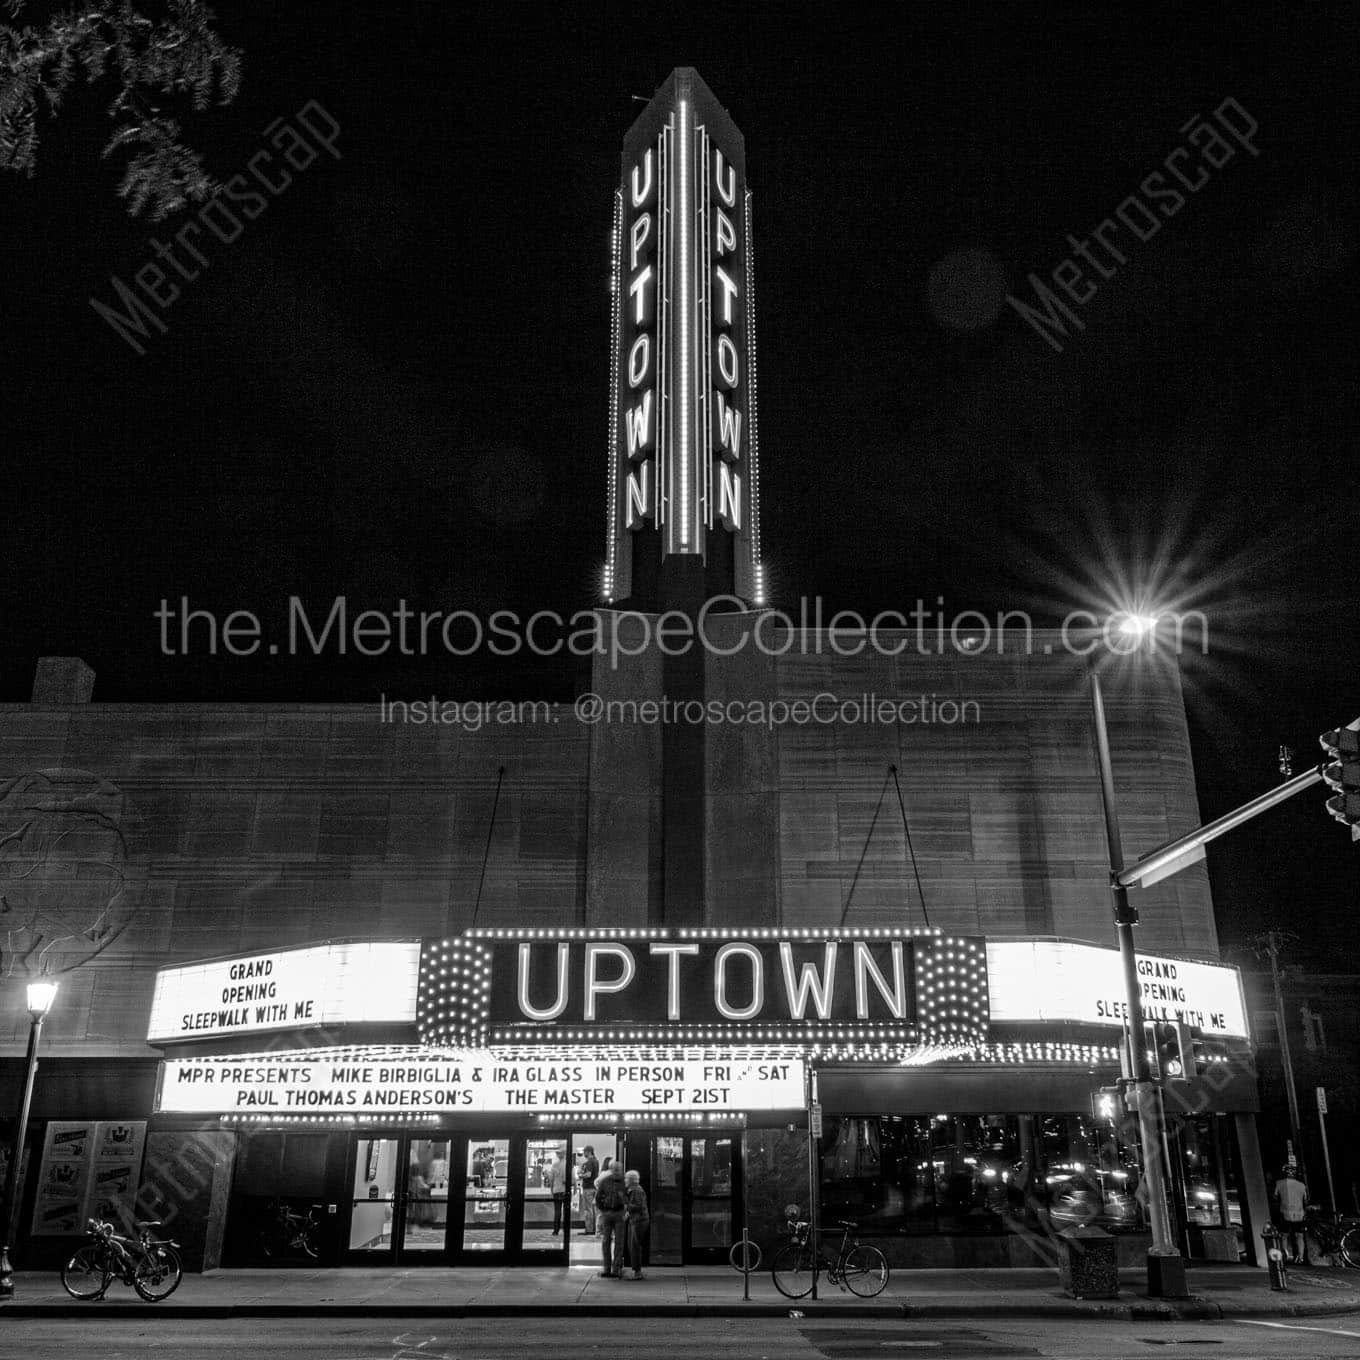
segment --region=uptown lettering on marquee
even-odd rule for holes
[[[885,968],[866,941],[828,941],[820,946],[822,958],[795,962],[793,944],[784,940],[777,945],[779,968],[770,985],[783,988],[778,997],[767,997],[767,954],[750,942],[728,942],[694,967],[696,972],[706,964],[711,979],[713,1012],[732,1022],[754,1020],[766,1010],[767,1001],[789,1020],[832,1020],[838,968],[845,944],[850,950],[854,992],[853,1016],[859,1021],[879,1017],[903,1022],[909,1019],[909,996],[901,940],[886,945],[889,960]],[[608,942],[585,942],[581,986],[569,1018],[592,1024],[601,1018],[600,998],[627,992],[638,979],[638,954],[631,945]],[[572,946],[566,942],[557,942],[555,965],[547,971],[556,978],[548,1005],[536,1005],[530,994],[535,944],[521,942],[517,949],[516,998],[520,1019],[547,1022],[567,1015],[573,999],[571,982]],[[699,942],[652,942],[645,946],[646,959],[665,963],[666,1021],[683,1021],[682,961],[700,956]],[[650,976],[642,985],[650,988],[656,980]]]
[[[987,1023],[986,954],[984,941],[904,928],[738,931],[684,928],[623,930],[473,930],[458,938],[426,941],[421,957],[417,1028],[423,1042],[457,1048],[479,1048],[501,1044],[658,1043],[790,1043],[823,1033],[838,1042],[899,1042],[954,1046],[980,1041]]]

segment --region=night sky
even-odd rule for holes
[[[595,603],[602,557],[609,327],[608,236],[623,133],[674,65],[695,65],[744,132],[753,194],[764,533],[776,604],[821,594],[830,608],[1030,609],[1039,623],[1140,595],[1209,617],[1211,655],[1186,659],[1185,684],[1203,812],[1212,818],[1274,783],[1280,743],[1314,763],[1317,733],[1360,715],[1356,513],[1360,369],[1357,170],[1360,14],[1354,6],[1153,8],[1044,5],[629,5],[489,6],[290,2],[219,7],[219,30],[245,52],[244,88],[233,105],[186,118],[186,135],[222,180],[244,169],[270,123],[316,100],[340,122],[339,160],[322,155],[232,244],[206,243],[209,265],[162,316],[169,329],[135,355],[93,311],[191,216],[133,221],[113,191],[120,165],[100,159],[109,93],[74,89],[63,117],[44,126],[37,177],[4,180],[4,436],[10,471],[1,699],[26,700],[37,655],[80,654],[97,670],[96,699],[150,701],[571,695],[571,665],[426,658],[163,658],[153,612],[163,597],[281,619],[290,595],[359,608],[578,609]],[[1358,859],[1316,790],[1218,844],[1209,855],[1222,931],[1229,942],[1275,921],[1305,930],[1314,955],[1357,962]],[[1051,271],[1187,138],[1181,127],[1232,98],[1256,120],[1258,156],[1236,152],[1146,243],[1120,236],[1125,255],[1055,353],[1004,300]]]

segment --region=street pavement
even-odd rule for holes
[[[563,1360],[881,1360],[894,1356],[940,1357],[944,1360],[1138,1360],[1204,1360],[1217,1354],[1228,1360],[1279,1360],[1283,1356],[1360,1358],[1360,1313],[1321,1319],[1226,1319],[1195,1322],[1076,1317],[941,1319],[822,1317],[697,1317],[668,1321],[625,1311],[612,1316],[417,1318],[270,1317],[207,1318],[167,1309],[156,1318],[132,1318],[110,1307],[95,1326],[56,1315],[6,1318],[0,1325],[0,1354],[22,1360],[241,1360],[489,1360]]]
[[[588,1268],[402,1268],[225,1270],[187,1276],[175,1294],[160,1304],[146,1304],[116,1281],[103,1301],[82,1303],[68,1298],[56,1273],[19,1272],[13,1301],[0,1307],[8,1335],[12,1324],[25,1317],[79,1321],[149,1316],[210,1318],[307,1316],[436,1318],[497,1316],[542,1317],[618,1315],[733,1318],[988,1319],[1036,1317],[1209,1320],[1232,1317],[1286,1318],[1360,1312],[1360,1272],[1321,1269],[1291,1271],[1289,1293],[1269,1290],[1266,1272],[1245,1266],[1196,1263],[1188,1273],[1192,1298],[1176,1301],[1145,1298],[1141,1271],[1124,1271],[1120,1297],[1106,1301],[1070,1299],[1059,1289],[1056,1270],[894,1270],[883,1294],[866,1301],[821,1282],[818,1300],[789,1301],[776,1291],[767,1272],[750,1276],[750,1301],[743,1298],[743,1276],[725,1267],[654,1268],[641,1281],[604,1279]]]

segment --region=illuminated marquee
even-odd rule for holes
[[[620,931],[475,930],[459,938],[425,943],[416,1021],[423,1042],[460,1047],[560,1045],[604,1041],[612,1044],[701,1043],[834,1043],[963,1048],[982,1040],[987,1022],[986,951],[981,939],[890,929],[807,931],[684,929]]]
[[[992,1022],[1061,1021],[1107,1026],[1122,1026],[1126,1012],[1122,967],[1117,950],[1069,941],[1044,940],[1036,941],[990,941],[987,945],[990,1009]],[[1143,1011],[1148,1021],[1179,1021],[1207,1035],[1246,1039],[1248,1031],[1239,972],[1233,967],[1140,954],[1137,961]]]
[[[394,1046],[383,1048],[352,1047],[165,1061],[156,1100],[156,1112],[212,1115],[245,1113],[300,1118],[345,1115],[369,1119],[410,1114],[681,1112],[725,1113],[798,1109],[804,1102],[804,1062],[788,1055],[679,1051],[661,1057],[569,1054],[520,1061],[485,1051],[439,1051]]]
[[[614,216],[612,285],[615,299],[609,448],[609,540],[604,582],[607,600],[625,599],[632,593],[634,552],[708,556],[711,535],[721,532],[734,537],[733,578],[724,587],[755,603],[764,602],[758,518],[758,449],[756,433],[754,311],[749,192],[745,186],[743,137],[695,71],[682,67],[669,78],[627,136]],[[659,546],[637,538],[642,530],[655,530]]]
[[[350,941],[241,956],[158,970],[146,1037],[156,1043],[354,1023],[409,1023],[415,1011],[419,942],[364,942]]]

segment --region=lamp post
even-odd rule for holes
[[[1147,1054],[1133,927],[1139,919],[1137,910],[1130,901],[1127,888],[1118,881],[1124,865],[1103,696],[1094,658],[1088,666],[1092,715],[1094,724],[1116,926],[1124,986],[1129,1038],[1129,1055],[1152,1234],[1147,1260],[1147,1291],[1150,1297],[1184,1297],[1187,1293],[1184,1262],[1178,1247],[1174,1244],[1169,1206],[1166,1167],[1163,1160],[1163,1114],[1160,1089],[1151,1077]]]
[[[43,1023],[51,1008],[58,989],[56,982],[37,980],[27,984],[27,1007],[30,1018],[30,1028],[26,1060],[26,1071],[16,1130],[5,1180],[3,1196],[0,1204],[0,1301],[12,1298],[14,1291],[13,1270],[8,1255],[14,1238],[17,1213],[16,1194],[34,1083],[38,1064],[38,1047]]]

